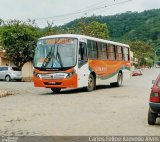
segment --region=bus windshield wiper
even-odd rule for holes
[[[58,46],[57,44],[56,58],[54,53],[56,49],[56,45],[54,44],[55,45],[51,47],[51,49],[44,60],[41,67],[43,68],[47,67],[47,66],[51,60],[52,58],[52,67],[53,65],[53,64],[57,61],[58,64],[62,67],[63,67],[63,65],[61,57],[58,50]],[[57,60],[55,61],[53,60]]]
[[[44,60],[41,67],[43,67],[43,68],[47,66],[51,59],[52,55],[54,56],[55,45],[50,47],[52,48],[51,49]],[[53,48],[54,46],[54,50]],[[53,51],[52,52],[52,50],[53,50]]]
[[[55,57],[58,57],[59,61],[61,67],[63,67],[63,65],[61,57],[59,53],[58,46],[57,47],[57,56]]]

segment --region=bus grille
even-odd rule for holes
[[[66,75],[64,74],[44,74],[42,75],[41,73],[41,78],[44,79],[62,79],[66,78]]]

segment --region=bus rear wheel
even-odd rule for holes
[[[62,88],[51,88],[51,90],[55,93],[60,93],[61,89]]]
[[[88,92],[93,91],[95,88],[95,77],[91,74],[90,73],[88,80],[88,86],[86,88]]]
[[[123,80],[123,76],[121,72],[119,72],[117,78],[117,82],[113,82],[109,84],[113,87],[120,87],[122,84]]]

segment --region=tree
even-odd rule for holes
[[[35,23],[27,22],[28,23],[24,22],[15,20],[14,21],[10,21],[4,24],[3,30],[1,34],[1,35],[3,46],[3,47],[6,51],[6,55],[17,67],[22,68],[23,65],[27,62],[32,60],[33,59],[34,49],[35,49],[38,36],[38,29],[34,26],[32,25]]]
[[[91,36],[104,39],[108,39],[109,38],[108,29],[106,24],[102,24],[98,22],[94,21],[92,22],[88,25],[88,27],[89,31],[88,29],[89,33],[87,33]]]
[[[108,29],[106,24],[102,24],[98,22],[94,21],[87,23],[87,21],[86,23],[83,19],[74,26],[70,28],[68,28],[68,33],[82,34],[85,35],[95,37],[97,38],[108,39],[109,35]]]
[[[4,23],[4,22],[1,18],[0,20],[0,25],[1,27]]]
[[[139,68],[141,66],[145,66],[149,64],[149,66],[152,62],[153,64],[153,50],[151,46],[142,41],[135,41],[130,43],[131,51],[133,51],[134,55],[134,58],[135,56],[138,60],[138,64]]]
[[[2,40],[1,33],[2,35],[4,21],[1,19],[0,20],[0,49],[2,49]]]
[[[47,27],[46,27],[42,29],[40,34],[42,35],[40,36],[45,36],[54,35],[60,33],[58,27],[54,26],[54,24],[52,21],[51,23],[47,21]]]

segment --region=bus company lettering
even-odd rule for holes
[[[106,72],[107,71],[107,67],[97,67],[96,70],[96,72]]]
[[[72,43],[72,39],[64,38],[60,39],[46,39],[45,42],[47,44],[71,44]]]

